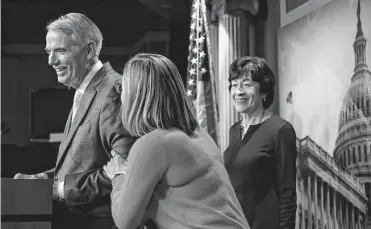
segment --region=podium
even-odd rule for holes
[[[16,180],[9,178],[1,178],[1,229],[51,229],[52,215],[52,190],[53,180]]]

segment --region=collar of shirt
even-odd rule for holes
[[[82,83],[81,83],[79,87],[76,91],[77,93],[77,91],[82,95],[91,81],[95,74],[101,69],[103,65],[101,61],[98,60],[97,62],[92,68],[88,74],[84,79]]]

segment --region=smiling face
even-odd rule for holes
[[[61,31],[55,30],[49,30],[46,37],[46,46],[45,50],[48,55],[48,64],[54,68],[57,74],[59,82],[67,86],[72,86],[70,87],[76,88],[80,85],[87,73],[89,69],[88,61],[88,57],[87,53],[84,48],[79,47],[73,40],[71,35],[66,34]]]
[[[237,111],[241,113],[250,113],[256,110],[256,109],[263,108],[262,102],[266,95],[260,93],[260,84],[252,79],[250,73],[240,78],[235,79],[231,81],[231,87],[230,91],[233,101],[234,106]]]

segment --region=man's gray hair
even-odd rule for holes
[[[96,46],[96,52],[95,54],[98,58],[102,47],[103,37],[99,29],[94,22],[84,15],[79,13],[69,13],[61,16],[57,19],[49,23],[46,27],[46,31],[55,30],[61,30],[62,32],[72,36],[72,39],[81,47],[82,47],[91,42],[95,42]]]

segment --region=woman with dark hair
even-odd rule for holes
[[[232,184],[249,224],[254,229],[295,229],[296,201],[296,134],[291,124],[267,110],[272,103],[274,98],[275,76],[264,59],[257,57],[244,57],[235,59],[230,66],[229,75],[229,89],[235,109],[241,114],[242,120],[237,122],[230,128],[229,141],[229,146],[224,153],[224,161]]]
[[[114,152],[111,161],[103,168],[112,181],[113,190],[111,195],[113,218],[119,229],[129,229],[138,227],[144,218],[152,219],[158,228],[172,228],[183,229],[187,228],[240,229],[250,229],[248,225],[233,189],[224,166],[221,152],[210,136],[205,132],[200,130],[192,108],[191,102],[187,96],[178,70],[170,60],[163,56],[155,54],[138,54],[128,61],[124,69],[122,81],[122,119],[124,128],[132,135],[139,138],[131,148],[127,161]]]

